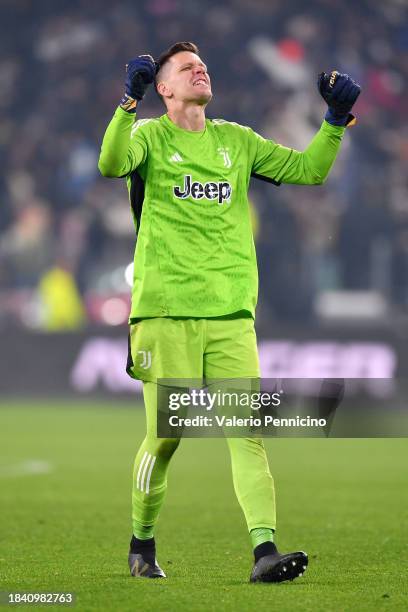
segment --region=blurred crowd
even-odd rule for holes
[[[316,89],[317,73],[334,69],[351,74],[364,88],[356,106],[357,126],[350,128],[337,162],[326,184],[319,187],[279,186],[253,181],[249,195],[254,209],[260,276],[260,317],[264,320],[312,320],[316,296],[327,290],[375,290],[400,311],[408,310],[408,128],[407,120],[408,74],[408,25],[406,1],[328,0],[293,1],[263,0],[150,0],[90,3],[86,0],[44,0],[38,4],[27,0],[2,0],[0,7],[1,37],[0,82],[2,90],[0,143],[2,171],[0,181],[0,322],[15,319],[45,327],[57,298],[44,288],[58,284],[61,304],[75,304],[74,312],[61,317],[60,327],[71,327],[110,316],[104,300],[108,297],[129,299],[125,271],[133,256],[135,237],[124,180],[107,180],[98,175],[97,162],[103,133],[123,93],[124,71],[127,60],[143,52],[156,56],[177,40],[191,40],[197,44],[211,74],[214,96],[206,114],[248,125],[266,137],[299,150],[305,148],[322,121],[326,107]],[[160,116],[165,110],[154,91],[149,91],[140,108],[139,117]]]

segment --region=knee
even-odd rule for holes
[[[248,453],[263,454],[265,451],[263,440],[260,438],[229,438],[227,440],[230,452],[232,454],[238,453],[239,454],[244,453]]]
[[[181,439],[162,438],[164,439],[156,439],[155,443],[156,455],[162,458],[167,458],[171,457],[178,447]]]

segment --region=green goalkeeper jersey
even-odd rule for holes
[[[325,121],[305,151],[299,152],[263,138],[248,127],[219,119],[206,119],[205,129],[200,132],[183,129],[174,124],[166,114],[158,118],[135,120],[135,116],[118,107],[106,131],[102,144],[99,167],[104,176],[126,178],[137,234],[134,262],[134,278],[130,319],[167,316],[208,318],[231,314],[241,311],[254,318],[258,288],[258,274],[247,192],[251,176],[258,176],[276,183],[319,184],[325,180],[338,152],[345,128],[332,126]]]

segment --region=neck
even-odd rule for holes
[[[192,131],[203,131],[205,128],[205,105],[179,105],[167,109],[167,114],[171,121],[180,128]]]

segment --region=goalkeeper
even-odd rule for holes
[[[165,577],[156,559],[154,531],[165,494],[169,462],[179,443],[178,439],[157,438],[157,380],[164,378],[259,378],[260,374],[254,325],[258,278],[247,193],[251,175],[277,183],[317,185],[324,182],[336,158],[346,127],[355,121],[350,112],[361,88],[349,76],[335,72],[319,75],[318,88],[328,107],[324,122],[304,152],[300,152],[265,139],[248,127],[219,119],[206,119],[205,110],[212,97],[210,77],[195,44],[178,42],[160,56],[156,64],[149,54],[137,57],[126,66],[125,93],[105,133],[98,167],[104,177],[122,177],[126,179],[137,234],[130,324],[128,374],[142,380],[148,431],[135,459],[132,500],[133,535],[130,544],[129,565],[132,576]],[[228,438],[235,492],[244,513],[254,552],[254,564],[250,581],[277,582],[301,576],[309,562],[304,552],[280,554],[274,542],[276,525],[274,486],[262,440],[251,438]],[[153,82],[168,112],[157,118],[136,120],[136,110],[148,86]]]

